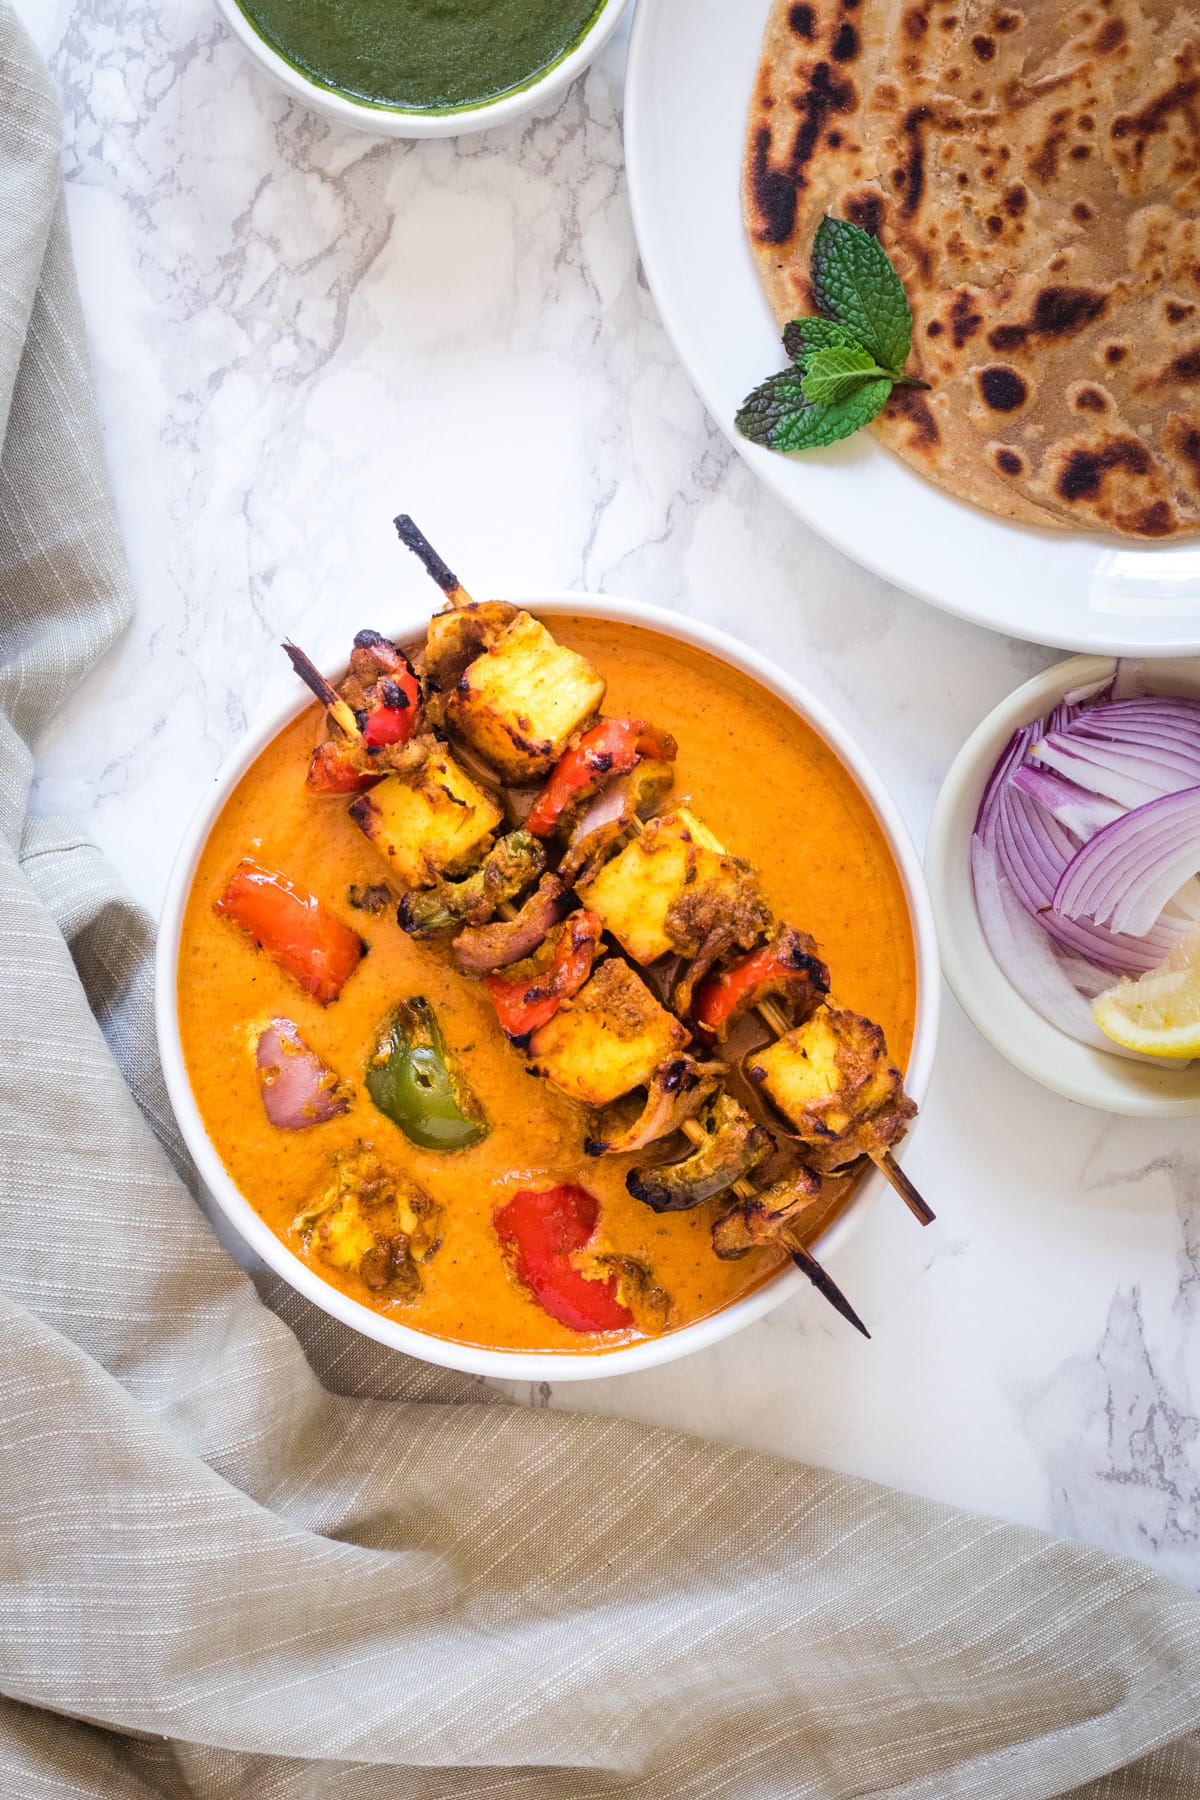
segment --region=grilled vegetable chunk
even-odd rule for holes
[[[636,1087],[649,1083],[660,1064],[689,1041],[686,1029],[656,999],[639,977],[623,962],[613,957],[602,962],[585,987],[532,1036],[529,1053],[532,1070],[572,1097],[592,1107],[602,1107]]]
[[[572,733],[597,711],[604,698],[606,684],[585,658],[557,643],[544,626],[522,611],[466,667],[447,703],[447,721],[508,781],[528,783],[547,774],[563,752]]]
[[[402,929],[417,939],[433,938],[466,925],[482,925],[491,920],[497,910],[540,877],[546,866],[545,851],[527,831],[517,830],[501,838],[478,867],[460,882],[440,881],[435,889],[411,891],[400,902],[397,917]]]
[[[435,1202],[401,1172],[383,1162],[368,1143],[334,1154],[327,1188],[293,1220],[292,1234],[308,1259],[323,1262],[343,1274],[359,1278],[372,1291],[408,1300],[421,1290],[420,1264],[428,1261],[439,1248],[439,1209]]]
[[[466,871],[491,847],[491,834],[502,821],[502,812],[491,796],[475,783],[440,745],[413,776],[391,775],[349,807],[349,814],[386,860],[397,884],[408,889],[434,886],[440,877]]]
[[[630,1171],[625,1182],[629,1192],[657,1212],[688,1210],[723,1192],[771,1154],[771,1136],[723,1089],[715,1095],[700,1118],[705,1136],[686,1158],[677,1163]]]
[[[608,862],[593,879],[579,886],[580,896],[636,962],[649,963],[670,952],[697,959],[717,940],[749,948],[770,922],[749,866],[728,854],[710,830],[689,809],[681,808],[651,819],[642,834]]]
[[[908,1120],[916,1114],[915,1104],[904,1094],[900,1073],[891,1065],[881,1027],[852,1012],[825,1004],[803,1025],[747,1059],[745,1072],[761,1087],[792,1126],[803,1145],[805,1161],[820,1172],[829,1174],[866,1154],[886,1149],[903,1135]]]

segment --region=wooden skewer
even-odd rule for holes
[[[879,1149],[865,1153],[903,1200],[919,1223],[924,1227],[935,1220],[936,1215],[908,1177],[903,1172],[890,1149]],[[790,1023],[776,1002],[766,999],[755,1008],[776,1037],[782,1037],[790,1031]],[[635,818],[631,823],[634,836],[640,836],[644,829],[643,821]]]
[[[870,1339],[871,1334],[851,1304],[817,1259],[788,1231],[781,1233],[781,1239],[794,1264],[804,1272],[817,1290],[835,1309],[865,1337]],[[685,1136],[698,1148],[707,1141],[702,1127],[693,1119],[685,1122],[681,1128]],[[732,1184],[732,1192],[742,1201],[757,1198],[756,1190],[743,1177]]]
[[[285,641],[283,647],[296,673],[318,699],[346,737],[357,740],[362,735],[353,710],[300,649],[289,641]]]
[[[395,517],[394,524],[401,542],[416,555],[432,579],[441,589],[452,606],[458,607],[473,604],[471,596],[454,573],[434,549],[409,515],[402,514]]]
[[[909,1178],[904,1173],[889,1149],[877,1149],[866,1154],[900,1196],[921,1225],[929,1225],[936,1216]],[[786,1035],[790,1029],[789,1022],[776,1002],[765,1000],[755,1009],[778,1038]]]

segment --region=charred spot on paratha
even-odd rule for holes
[[[1109,410],[1110,400],[1103,390],[1091,383],[1077,384],[1071,394],[1071,404],[1076,411],[1095,414],[1103,414]]]
[[[895,400],[869,426],[880,440],[952,493],[1015,520],[1152,537],[1200,530],[1196,432],[1200,430],[1200,14],[1195,0],[1024,0],[810,0],[799,32],[789,0],[773,0],[759,82],[752,98],[745,170],[746,217],[760,270],[779,323],[813,308],[804,291],[813,236],[823,214],[844,215],[877,235],[903,281],[914,316],[915,369],[937,382],[937,395]],[[988,403],[982,377],[987,368],[1010,369],[1027,394],[1010,412]],[[1129,468],[1130,442],[1150,460],[1144,474]],[[824,119],[809,151],[814,106]],[[1008,378],[992,375],[992,398]],[[1129,440],[1115,454],[1107,438]]]
[[[891,419],[905,421],[909,428],[905,436],[909,448],[929,452],[935,449],[941,441],[941,434],[930,405],[922,393],[910,387],[896,386],[883,409]]]
[[[1170,414],[1163,435],[1164,446],[1181,470],[1193,491],[1200,495],[1200,412]]]
[[[1008,413],[1018,410],[1027,400],[1029,391],[1027,381],[1012,366],[995,364],[985,367],[978,372],[978,383],[984,403],[993,411]]]

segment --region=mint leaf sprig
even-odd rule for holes
[[[737,429],[748,438],[781,452],[820,447],[849,436],[876,416],[897,384],[927,390],[929,383],[903,373],[911,349],[912,315],[903,286],[880,242],[865,230],[849,221],[825,216],[816,233],[809,268],[820,315],[796,318],[785,327],[782,343],[793,365],[768,378],[747,397],[736,416]]]

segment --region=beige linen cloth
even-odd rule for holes
[[[150,930],[72,827],[26,815],[33,740],[129,617],[125,573],[105,485],[62,205],[57,117],[47,77],[0,0],[0,982],[4,1047],[0,1066],[0,1794],[20,1800],[149,1800],[158,1796],[267,1800],[500,1800],[729,1800],[810,1796],[1034,1800],[1049,1795],[1192,1797],[1200,1793],[1200,1601],[1141,1568],[1091,1550],[819,1471],[627,1424],[488,1404],[479,1386],[388,1355],[277,1290],[260,1295],[217,1242],[189,1194],[154,1057],[149,996]]]

